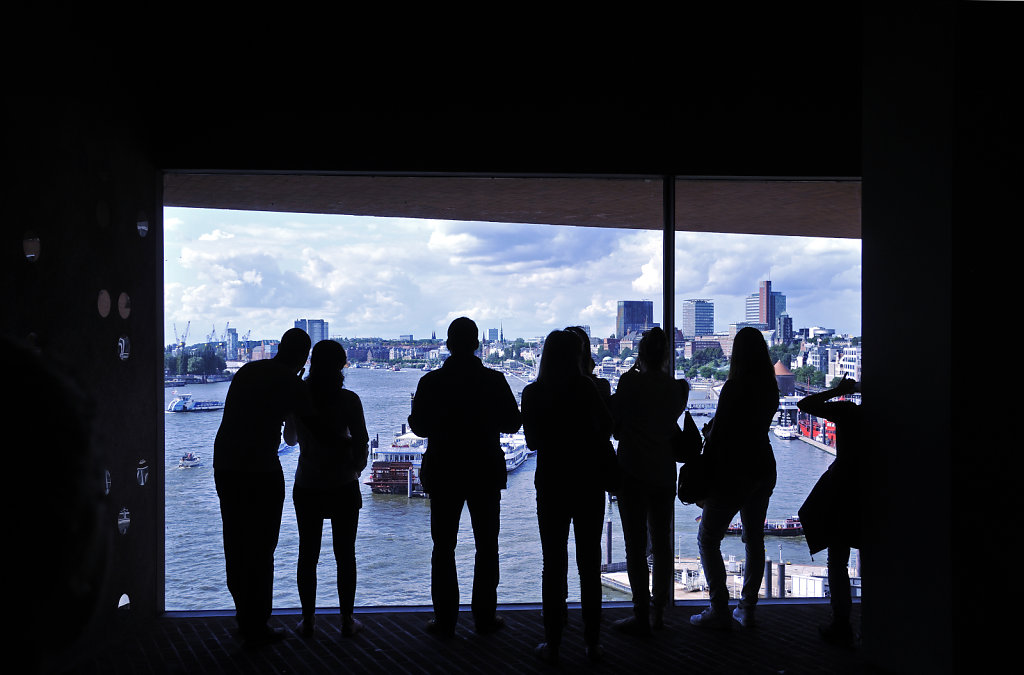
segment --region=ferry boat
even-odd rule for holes
[[[799,433],[798,427],[794,425],[776,425],[772,427],[772,432],[779,438],[785,440],[790,440],[796,438]]]
[[[201,466],[201,457],[197,454],[191,451],[185,453],[179,461],[179,468],[191,468]]]
[[[427,443],[426,439],[406,430],[404,423],[401,432],[395,435],[390,447],[386,449],[379,448],[379,441],[375,438],[370,441],[371,477],[365,484],[370,486],[372,494],[404,494],[408,496],[427,496],[419,480],[419,473]]]
[[[524,463],[528,457],[532,453],[525,444],[525,436],[520,433],[515,434],[502,434],[500,440],[501,445],[504,455],[507,472],[512,472]]]
[[[196,412],[222,410],[224,407],[224,401],[202,401],[194,399],[190,393],[182,393],[175,396],[167,406],[166,412]]]
[[[802,525],[799,518],[795,516],[781,520],[772,520],[766,519],[764,526],[764,532],[765,536],[802,536],[803,532]],[[727,530],[725,534],[734,535],[742,535],[742,524],[739,522],[733,522]]]

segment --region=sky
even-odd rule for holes
[[[331,337],[429,338],[433,332],[442,339],[452,318],[470,316],[482,330],[502,327],[506,338],[541,336],[568,325],[587,324],[596,338],[613,334],[618,300],[653,300],[655,322],[662,322],[661,231],[184,208],[164,208],[165,243],[165,345],[188,329],[188,343],[203,342],[212,331],[219,340],[228,325],[253,339],[276,339],[299,318],[326,319]],[[676,299],[693,298],[714,300],[716,331],[745,319],[745,298],[756,291],[760,280],[771,279],[773,289],[787,295],[787,308],[795,328],[818,326],[856,335],[861,334],[861,244],[860,240],[678,232],[676,236]]]

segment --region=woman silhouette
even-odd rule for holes
[[[770,497],[776,483],[776,463],[769,437],[771,421],[778,408],[778,387],[766,342],[759,330],[746,326],[736,334],[730,359],[730,370],[706,437],[705,448],[711,479],[709,497],[702,503],[703,511],[698,531],[698,543],[703,569],[709,586],[710,606],[701,613],[690,617],[691,624],[702,627],[728,629],[731,625],[728,609],[729,596],[726,584],[726,572],[721,553],[721,539],[738,511],[741,518],[746,557],[741,598],[732,616],[743,626],[753,626],[755,609],[764,572],[764,524]]]
[[[293,497],[299,534],[299,551],[297,567],[297,579],[303,618],[299,626],[300,633],[307,638],[314,633],[317,583],[316,570],[320,553],[324,519],[331,518],[343,636],[351,636],[363,627],[353,616],[356,575],[355,540],[362,499],[357,478],[366,465],[369,440],[360,399],[355,393],[342,388],[344,378],[342,372],[347,360],[344,348],[333,340],[324,340],[316,343],[312,350],[310,375],[305,382],[313,403],[312,415],[290,417],[285,427],[284,438],[290,445],[299,442],[301,450],[295,477]]]
[[[612,423],[607,407],[591,379],[580,372],[581,340],[570,331],[554,331],[546,338],[537,380],[522,391],[523,428],[528,446],[537,451],[536,488],[538,521],[543,555],[542,596],[545,639],[534,651],[547,663],[556,663],[564,625],[568,530],[571,523],[574,528],[587,658],[598,660],[601,655],[599,635],[602,599],[600,572],[605,497],[600,464],[595,457],[611,435]]]
[[[672,448],[672,438],[678,427],[678,419],[684,413],[689,389],[686,380],[676,380],[670,369],[672,350],[664,330],[656,327],[647,331],[641,340],[635,365],[622,375],[612,400],[616,426],[615,435],[618,440],[618,465],[621,471],[618,501],[626,552],[627,573],[632,591],[634,616],[615,623],[616,629],[635,635],[649,635],[652,625],[652,597],[647,559],[648,539],[653,556],[653,626],[662,628],[664,607],[672,600],[672,572],[674,561],[671,536],[676,486],[676,465]]]

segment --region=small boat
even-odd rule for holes
[[[197,454],[191,451],[189,451],[183,455],[179,461],[179,468],[192,468],[201,466],[201,457]]]
[[[764,524],[764,532],[765,536],[803,536],[803,530],[799,517],[794,516],[783,520],[766,520]],[[742,526],[740,522],[733,522],[727,530],[725,534],[734,535],[742,535]]]
[[[166,412],[196,412],[222,410],[224,407],[224,401],[203,401],[194,399],[191,394],[183,393],[175,396],[166,408]]]
[[[796,425],[777,425],[772,427],[772,431],[775,435],[777,437],[784,440],[789,440],[797,438],[799,431]]]

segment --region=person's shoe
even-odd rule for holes
[[[635,616],[625,618],[615,621],[612,625],[615,630],[636,637],[645,637],[651,635],[651,627],[646,618],[642,619]]]
[[[596,643],[591,645],[587,645],[585,651],[587,659],[592,663],[597,663],[602,661],[604,657],[604,649],[600,643]]]
[[[700,613],[690,617],[690,623],[695,626],[702,628],[722,630],[729,630],[731,627],[731,620],[727,609],[717,611],[710,607]]]
[[[364,627],[362,623],[349,614],[343,616],[341,633],[343,637],[351,637],[363,630]]]
[[[298,624],[295,631],[305,638],[309,638],[314,636],[315,632],[315,616],[308,617],[304,617]]]
[[[545,642],[537,645],[534,649],[534,654],[541,660],[549,665],[556,666],[559,660],[558,653],[558,648]]]
[[[279,642],[286,637],[284,629],[278,628],[272,628],[268,626],[255,633],[245,637],[243,646],[248,649],[254,649]]]
[[[732,613],[733,618],[744,628],[749,628],[755,626],[755,612],[754,607],[749,607],[737,606]]]
[[[503,617],[495,615],[492,619],[476,623],[475,628],[476,633],[480,635],[484,635],[492,633],[504,627],[505,621]]]
[[[439,638],[444,639],[449,639],[454,637],[455,633],[455,626],[441,623],[435,618],[428,621],[426,625],[426,631]]]
[[[830,644],[846,647],[851,647],[854,643],[854,632],[848,623],[836,622],[819,626],[819,634],[824,641]]]

